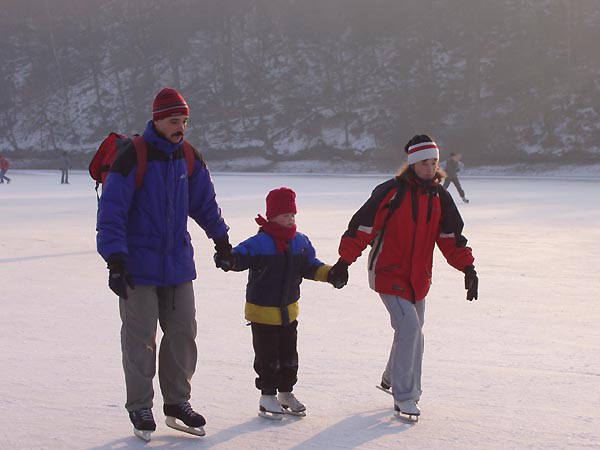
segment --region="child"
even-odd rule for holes
[[[299,288],[303,278],[326,282],[331,267],[316,259],[315,250],[307,236],[296,231],[295,218],[296,213],[295,192],[287,187],[271,190],[266,199],[266,219],[259,215],[256,221],[260,226],[259,232],[234,248],[235,262],[233,266],[215,256],[215,264],[224,270],[242,271],[249,269],[248,282],[246,292],[245,316],[251,325],[255,355],[254,368],[258,376],[255,381],[256,387],[261,390],[259,405],[259,416],[271,419],[281,420],[284,412],[304,417],[306,408],[294,395],[292,391],[297,379],[298,366],[297,337]],[[342,288],[343,284],[338,283],[335,287]]]

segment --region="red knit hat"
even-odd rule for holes
[[[270,191],[266,198],[266,211],[267,219],[269,220],[281,214],[291,213],[296,214],[297,210],[295,201],[296,195],[292,189],[286,187],[282,187],[271,191]]]
[[[185,115],[189,116],[189,108],[183,96],[176,90],[174,88],[166,87],[161,90],[156,96],[153,102],[152,108],[153,120],[158,120],[177,115]]]

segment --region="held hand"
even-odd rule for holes
[[[236,258],[235,253],[233,252],[231,244],[229,242],[229,238],[227,234],[223,237],[214,240],[215,246],[215,254],[213,258],[215,263],[216,267],[221,269],[226,272],[230,270],[235,266]]]
[[[478,278],[474,266],[467,266],[464,268],[465,280],[465,289],[467,290],[467,294],[466,299],[470,301],[478,299]]]
[[[326,280],[336,288],[340,289],[344,287],[347,283],[349,278],[348,270],[349,264],[340,258],[331,268],[329,272]]]
[[[234,253],[231,249],[229,253],[221,253],[217,252],[213,257],[216,267],[221,269],[226,272],[227,272],[235,267],[236,259],[235,251]]]
[[[115,254],[108,258],[109,279],[108,281],[109,287],[116,295],[126,300],[128,299],[127,286],[129,286],[132,291],[135,287],[133,280],[126,267],[125,256],[121,254]]]

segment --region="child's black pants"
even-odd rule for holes
[[[297,341],[297,327],[298,323],[296,320],[287,326],[279,325],[268,325],[255,323],[251,323],[255,356],[254,363],[254,369],[258,375],[255,381],[256,386],[264,395],[274,395],[278,392],[291,392],[297,380],[298,364]]]

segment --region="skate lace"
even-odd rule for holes
[[[192,408],[189,402],[186,401],[186,402],[181,403],[179,406],[180,408],[187,416],[194,417],[198,415]]]
[[[293,393],[290,393],[286,396],[285,401],[290,407],[294,409],[301,408],[305,406],[297,399]]]
[[[151,409],[147,408],[143,408],[138,411],[138,414],[141,419],[145,421],[154,421]]]
[[[291,406],[293,406],[295,408],[304,406],[292,393],[289,399]]]

